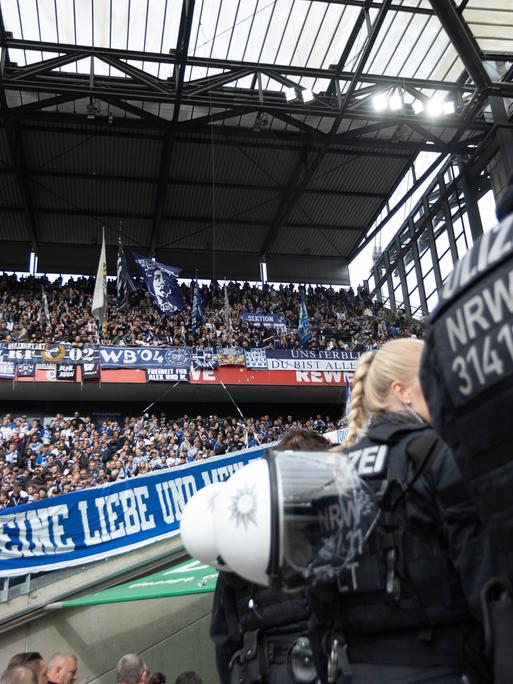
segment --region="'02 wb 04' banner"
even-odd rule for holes
[[[84,490],[36,503],[4,509],[0,514],[0,576],[6,577],[41,571],[46,571],[91,562],[129,551],[177,534],[182,511],[190,497],[199,489],[213,482],[222,481],[253,459],[261,457],[263,448],[254,448],[192,464],[162,471],[105,486]]]

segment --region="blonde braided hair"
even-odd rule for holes
[[[405,385],[411,384],[418,377],[420,356],[425,345],[421,340],[409,338],[402,338],[389,341],[382,346],[378,351],[366,353],[359,359],[353,379],[351,402],[348,424],[348,434],[344,442],[331,450],[336,451],[343,451],[354,444],[357,440],[360,433],[367,423],[369,416],[390,411],[390,387],[394,381],[399,380]]]

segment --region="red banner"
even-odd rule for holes
[[[347,371],[337,371],[329,370],[321,371],[267,370],[253,370],[242,367],[233,367],[226,366],[211,370],[192,369],[190,373],[190,383],[202,385],[218,384],[222,381],[225,385],[258,385],[281,386],[344,386],[351,381],[352,373]],[[146,375],[144,369],[118,369],[114,370],[101,370],[100,379],[96,381],[92,380],[87,382],[116,383],[146,383]],[[61,380],[56,378],[55,370],[41,369],[37,368],[35,378],[23,377],[17,378],[15,382],[74,382],[69,380]],[[77,382],[82,381],[82,368],[77,366]]]

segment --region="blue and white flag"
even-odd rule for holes
[[[177,275],[182,269],[158,262],[146,257],[133,253],[134,259],[141,271],[145,281],[146,287],[152,296],[156,306],[163,313],[168,315],[183,309],[183,301],[181,292],[178,284]]]
[[[351,401],[352,391],[352,387],[349,382],[346,385],[346,399],[345,412],[345,416],[348,417],[350,412]]]
[[[105,233],[103,228],[102,237],[102,244],[95,285],[91,310],[92,315],[97,320],[98,328],[104,330],[107,322],[107,267],[106,256]]]
[[[203,323],[203,304],[200,292],[198,280],[196,280],[195,283],[193,299],[192,316],[192,333],[195,338],[199,330]]]
[[[302,291],[301,296],[300,311],[298,328],[297,332],[299,341],[302,347],[312,338],[312,332],[309,320],[304,291]]]
[[[128,295],[135,291],[136,287],[128,271],[126,259],[123,249],[121,239],[118,242],[117,265],[116,301],[118,310],[122,310],[128,306]]]

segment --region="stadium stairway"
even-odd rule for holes
[[[77,656],[79,665],[78,683],[111,684],[116,679],[115,668],[118,659],[126,653],[137,652],[143,657],[151,671],[163,671],[171,682],[182,671],[192,669],[200,673],[205,684],[216,684],[214,653],[208,634],[208,630],[213,594],[201,594],[130,602],[48,610],[48,605],[120,584],[175,565],[187,559],[179,536],[99,562],[44,574],[13,586],[3,593],[4,600],[0,602],[0,665],[4,666],[12,655],[19,652],[38,650],[48,659],[54,651],[72,652]]]

